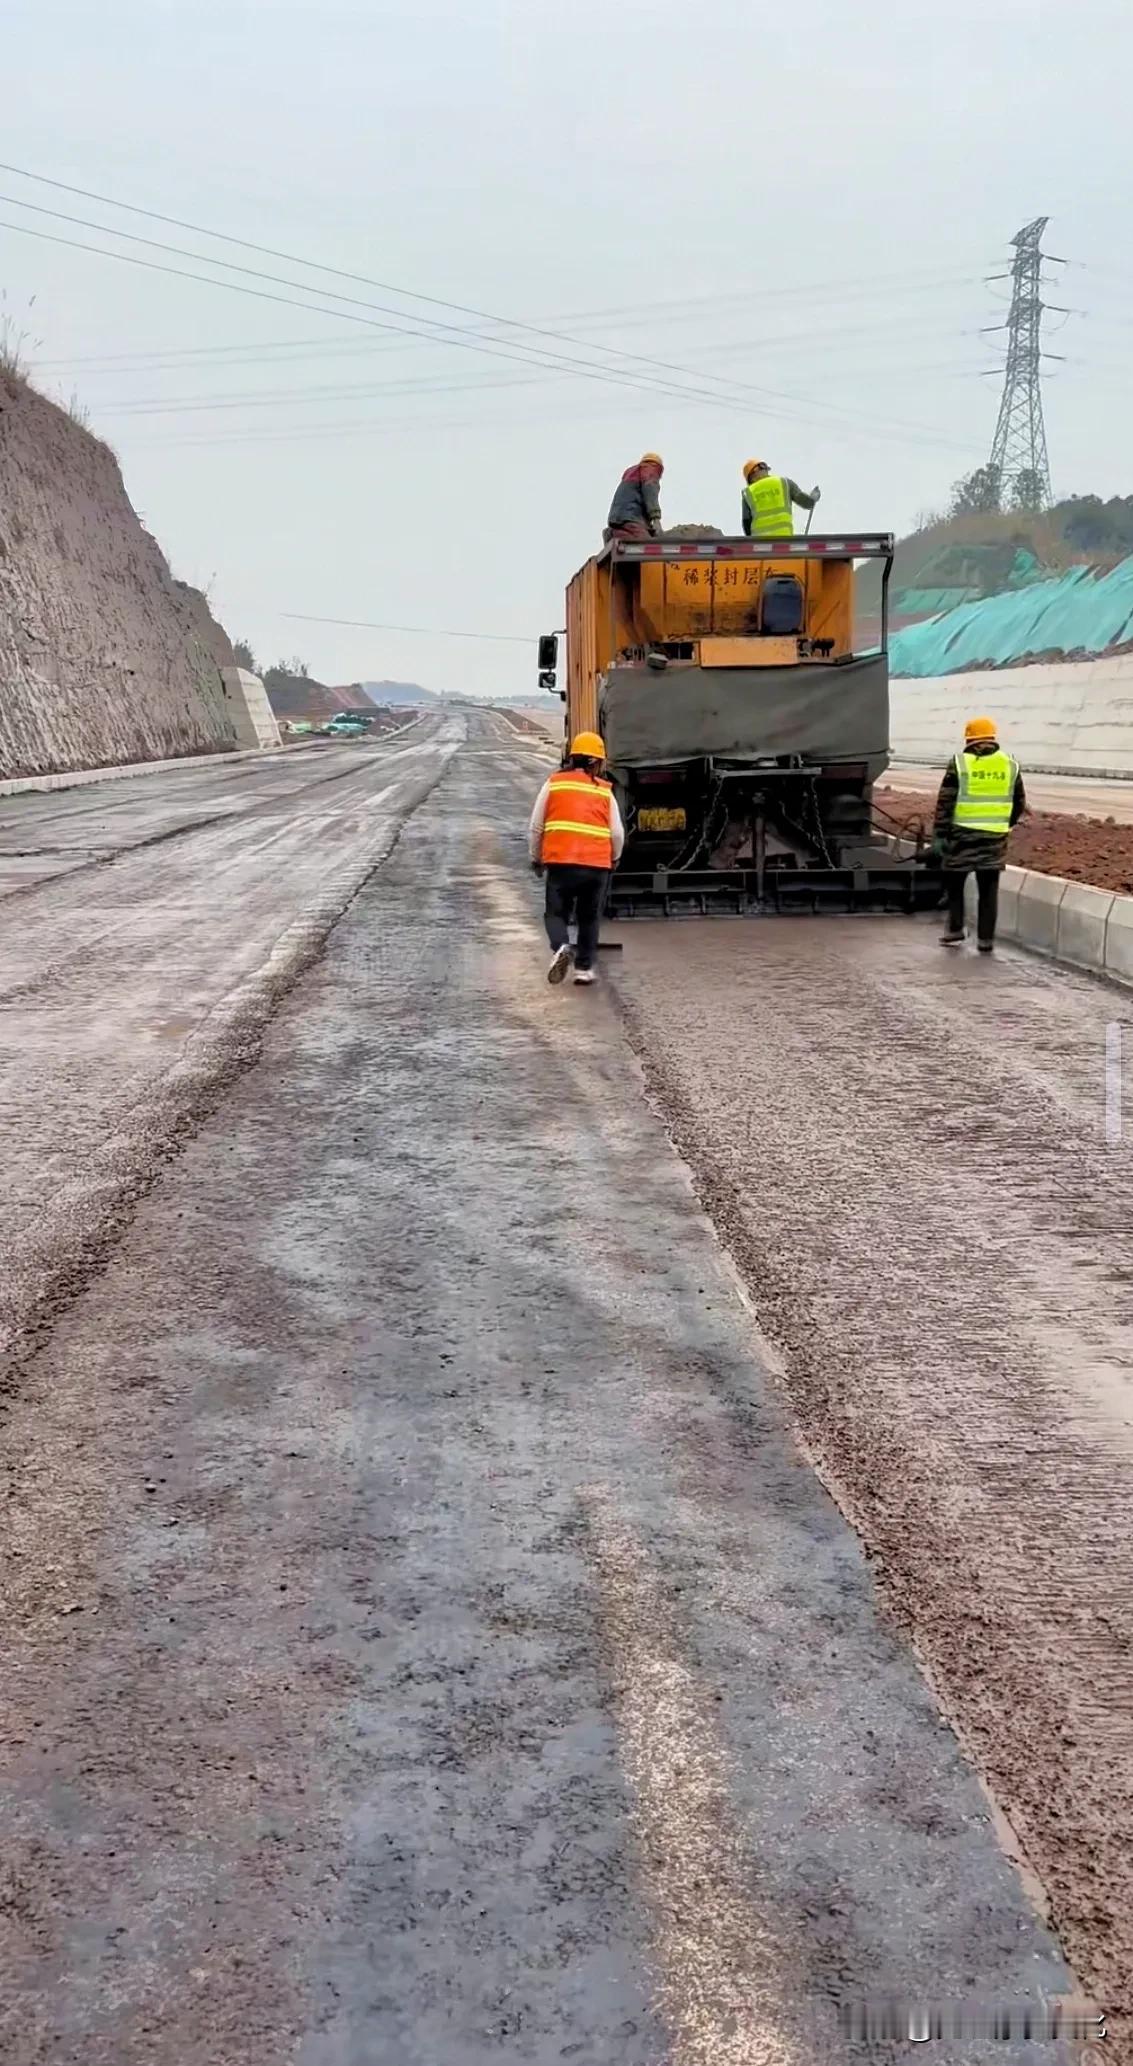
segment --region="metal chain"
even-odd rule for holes
[[[707,844],[713,821],[713,817],[723,789],[723,778],[718,776],[715,790],[698,830],[687,843],[675,862],[670,864],[667,873],[689,872]]]

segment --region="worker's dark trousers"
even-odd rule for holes
[[[578,865],[552,865],[547,867],[545,881],[545,923],[548,939],[553,952],[568,944],[570,923],[573,916],[577,924],[576,968],[591,969],[598,943],[600,918],[608,879],[607,871]]]
[[[944,872],[948,897],[949,929],[955,933],[965,930],[965,887],[968,875],[974,872],[977,884],[977,935],[980,940],[991,941],[995,938],[998,910],[1000,869],[949,869]]]

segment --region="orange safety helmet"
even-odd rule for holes
[[[979,741],[998,740],[997,728],[993,720],[985,716],[977,716],[967,721],[965,728],[965,743],[971,743]]]
[[[744,463],[743,472],[745,480],[749,482],[756,473],[763,471],[768,471],[768,463],[759,459],[749,459]]]
[[[654,464],[662,468],[664,464],[661,454],[650,451],[643,454],[639,463],[640,465],[650,464]]]
[[[571,743],[570,752],[572,757],[589,758],[597,760],[604,760],[606,751],[603,739],[595,732],[583,731],[575,735]]]

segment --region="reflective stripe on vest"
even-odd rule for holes
[[[748,485],[745,492],[752,512],[752,533],[756,536],[788,536],[793,534],[794,527],[790,491],[783,477],[768,475]]]
[[[954,763],[958,780],[958,793],[953,812],[953,826],[956,830],[1003,836],[1010,831],[1014,793],[1019,764],[1001,749],[991,754],[979,755],[967,752],[956,754]]]
[[[583,866],[610,871],[614,867],[610,816],[611,785],[573,769],[551,776],[541,847],[541,859],[544,865]]]

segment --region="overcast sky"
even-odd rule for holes
[[[1133,14],[1118,0],[878,0],[863,9],[828,0],[780,10],[754,0],[346,0],[10,0],[4,11],[4,160],[31,172],[383,283],[346,281],[0,172],[0,219],[285,298],[279,303],[0,230],[0,274],[10,324],[28,330],[40,384],[81,401],[119,454],[133,501],[181,577],[205,587],[231,635],[249,637],[262,661],[297,652],[328,681],[390,677],[476,692],[520,692],[534,681],[530,647],[440,638],[438,629],[529,637],[561,623],[564,580],[595,546],[617,475],[648,446],[665,454],[665,519],[736,526],[742,459],[753,454],[823,490],[823,526],[906,526],[988,451],[997,403],[994,340],[975,333],[1000,318],[1009,236],[1034,215],[1050,215],[1051,299],[1085,313],[1049,316],[1047,418],[1054,491],[1133,492],[1133,433],[1120,388],[1133,331],[1128,82],[1133,64]],[[287,612],[428,627],[429,637],[291,621]],[[110,236],[111,226],[197,254],[191,260]],[[17,200],[85,219],[96,230],[17,207]],[[204,253],[277,279],[209,267]]]

